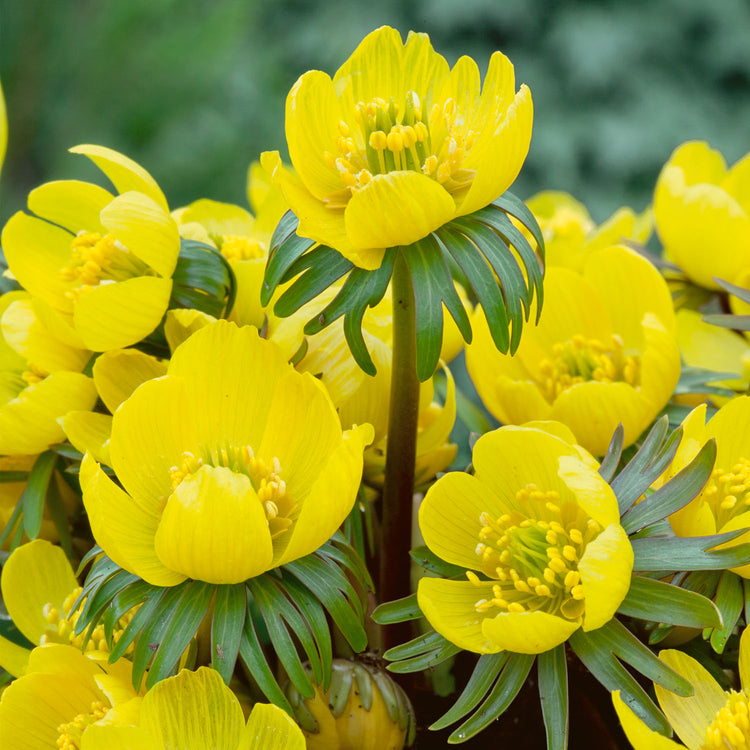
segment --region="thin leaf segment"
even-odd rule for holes
[[[494,608],[509,612],[541,611],[559,615],[574,621],[582,616],[585,606],[585,594],[576,564],[584,554],[587,544],[598,536],[602,527],[573,503],[565,503],[561,508],[560,495],[557,491],[542,492],[532,483],[516,492],[516,505],[530,509],[527,515],[516,510],[494,519],[485,511],[479,519],[484,526],[480,532],[476,553],[480,559],[481,570],[490,578],[499,581],[492,586],[493,598],[478,600],[475,607],[478,612],[488,612]],[[467,578],[478,587],[483,584],[473,571],[466,571]]]
[[[337,153],[324,152],[324,160],[329,167],[337,171],[346,188],[325,197],[323,202],[331,208],[344,208],[352,195],[372,181],[373,176],[398,171],[416,171],[434,179],[450,193],[468,187],[475,176],[475,170],[462,169],[462,162],[472,149],[477,137],[474,131],[461,132],[463,123],[453,98],[448,98],[441,104],[436,102],[428,111],[417,92],[409,89],[402,104],[393,98],[388,101],[379,96],[368,102],[358,101],[350,121],[340,120],[338,124],[339,136],[336,141]]]

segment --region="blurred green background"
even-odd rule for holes
[[[517,81],[529,84],[535,104],[534,134],[529,158],[513,190],[524,198],[541,189],[566,189],[585,203],[599,222],[623,203],[640,210],[649,203],[657,173],[677,144],[689,139],[706,139],[732,163],[750,150],[750,2],[743,0],[630,0],[593,2],[541,0],[339,0],[316,2],[309,0],[0,0],[0,75],[6,94],[10,122],[9,150],[0,185],[0,222],[24,206],[27,192],[43,181],[64,178],[99,179],[87,160],[67,153],[68,146],[88,142],[110,146],[132,157],[154,174],[174,208],[201,197],[244,203],[246,167],[265,148],[286,151],[283,128],[284,102],[289,89],[302,72],[315,67],[332,74],[366,33],[382,24],[428,32],[436,49],[452,63],[462,54],[472,55],[484,71],[492,50],[501,49],[515,64]]]

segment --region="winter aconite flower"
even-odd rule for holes
[[[445,59],[434,51],[427,35],[410,33],[405,44],[396,29],[384,26],[368,35],[332,79],[321,71],[309,71],[299,78],[287,97],[286,134],[294,174],[282,167],[278,152],[265,152],[260,162],[271,173],[300,222],[298,234],[334,248],[358,266],[371,270],[380,267],[385,247],[410,245],[453,219],[485,207],[503,193],[517,176],[529,148],[532,123],[532,100],[526,85],[515,91],[513,64],[498,51],[492,55],[483,87],[476,62],[462,56],[451,71]]]
[[[202,666],[195,672],[186,670],[155,685],[143,698],[136,726],[126,726],[120,723],[92,727],[84,734],[81,750],[216,750],[305,750],[305,741],[301,730],[282,709],[270,704],[255,704],[246,723],[239,701],[223,681],[218,672]]]
[[[750,273],[750,153],[728,169],[723,156],[703,142],[686,142],[675,150],[659,176],[654,197],[654,216],[667,258],[680,267],[695,284],[711,289],[719,289],[713,277],[740,284],[746,274]]]
[[[620,525],[616,496],[596,470],[597,463],[577,446],[549,432],[529,427],[504,427],[480,437],[473,450],[474,476],[456,471],[443,476],[430,488],[419,511],[420,529],[429,548],[442,559],[466,569],[466,581],[423,577],[418,587],[418,605],[436,631],[461,648],[480,653],[512,652],[535,654],[554,648],[579,628],[589,632],[609,622],[629,589],[634,555],[625,531]],[[573,438],[565,428],[557,424],[557,433]]]
[[[11,272],[26,290],[47,302],[70,328],[69,337],[87,349],[100,351],[132,345],[151,333],[158,325],[167,308],[172,288],[172,276],[180,249],[180,239],[176,223],[169,215],[166,199],[153,178],[139,165],[117,152],[99,146],[83,145],[71,150],[89,156],[109,178],[120,193],[116,196],[94,184],[72,180],[47,183],[30,192],[28,207],[35,215],[18,212],[7,223],[2,234],[2,245]]]
[[[724,691],[705,667],[693,658],[678,650],[662,650],[658,657],[694,685],[694,695],[683,698],[655,683],[654,688],[661,708],[679,738],[689,750],[737,750],[750,746],[750,670],[750,631],[746,628],[740,640],[739,669],[741,690]],[[651,730],[620,698],[620,691],[615,691],[612,696],[614,705],[628,739],[635,750],[679,750],[683,745]]]
[[[117,564],[156,586],[173,586],[188,578],[211,583],[238,583],[312,552],[330,538],[352,507],[361,475],[363,447],[372,440],[372,427],[363,425],[344,432],[325,389],[314,377],[294,371],[276,345],[259,338],[256,330],[220,320],[196,332],[173,353],[166,376],[145,382],[119,407],[113,417],[110,447],[111,464],[124,491],[87,454],[80,469],[83,497],[95,539]]]
[[[647,260],[623,246],[612,246],[591,253],[580,272],[558,266],[548,269],[544,285],[545,301],[539,325],[527,328],[515,356],[500,354],[493,345],[485,319],[480,313],[473,318],[474,340],[467,348],[467,367],[481,398],[492,414],[505,424],[520,424],[533,420],[556,420],[570,427],[580,445],[596,455],[604,455],[617,424],[623,423],[626,446],[633,443],[667,403],[680,376],[680,357],[676,341],[672,301],[665,280]]]

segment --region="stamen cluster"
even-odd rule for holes
[[[737,750],[750,746],[750,723],[748,701],[748,696],[744,690],[740,692],[730,691],[725,705],[717,711],[715,719],[706,730],[706,742],[701,746],[701,750],[723,750],[730,748]]]
[[[718,467],[714,469],[707,485],[703,492],[703,498],[710,504],[717,521],[717,528],[720,528],[732,518],[750,508],[750,460],[742,456],[728,471],[723,468]]]

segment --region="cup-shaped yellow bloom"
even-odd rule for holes
[[[556,420],[570,427],[580,444],[595,455],[603,455],[618,424],[623,423],[626,446],[634,442],[669,400],[680,375],[680,356],[675,337],[672,301],[665,280],[645,258],[622,246],[614,246],[591,253],[580,272],[560,267],[549,268],[545,280],[545,301],[539,325],[527,328],[515,356],[500,354],[494,346],[484,316],[476,313],[472,322],[474,340],[467,348],[467,367],[481,398],[491,413],[504,424],[519,424],[534,420]]]
[[[644,244],[652,232],[652,218],[650,210],[638,216],[628,207],[620,208],[598,227],[594,222],[585,206],[577,201],[568,193],[557,191],[544,191],[533,196],[526,202],[540,226],[545,242],[545,266],[562,266],[581,270],[588,255],[595,250],[616,244],[625,239],[632,239]]]
[[[136,726],[113,723],[93,727],[84,734],[80,750],[212,750],[305,750],[305,741],[301,730],[283,710],[272,704],[255,704],[246,724],[238,699],[224,683],[218,672],[202,666],[195,673],[184,669],[177,675],[159,682],[143,698]]]
[[[679,650],[661,650],[659,658],[695,686],[693,696],[681,697],[655,683],[654,688],[661,708],[675,732],[684,745],[669,739],[647,727],[621,699],[618,690],[612,696],[614,705],[628,739],[636,750],[671,750],[686,747],[690,750],[724,750],[750,747],[750,723],[748,719],[750,712],[750,631],[745,629],[740,640],[739,670],[741,691],[724,691],[709,672],[697,661]]]
[[[664,246],[666,256],[683,270],[694,283],[710,289],[720,289],[712,278],[716,277],[735,283],[750,269],[750,153],[728,169],[723,156],[703,142],[684,143],[674,151],[658,178],[654,200],[654,216],[658,232]]]
[[[107,661],[107,655],[97,652],[85,656],[72,646],[52,644],[35,648],[31,653],[26,673],[6,688],[0,701],[0,735],[4,747],[19,750],[78,750],[81,746],[81,738],[93,724],[117,721],[131,722],[137,715],[140,700],[132,685],[132,665],[128,660],[120,659],[111,665]]]
[[[64,440],[64,433],[57,420],[72,410],[92,408],[96,399],[96,391],[92,380],[80,372],[88,360],[91,353],[70,344],[61,337],[55,319],[41,301],[32,299],[24,292],[10,292],[0,297],[0,455],[33,455],[44,451],[52,444]]]
[[[422,578],[418,590],[419,606],[435,630],[461,648],[480,653],[507,651],[532,654],[544,652],[563,642],[580,627],[589,632],[610,621],[629,589],[633,563],[632,547],[619,521],[617,499],[590,460],[578,447],[549,432],[529,427],[504,427],[482,436],[475,444],[473,454],[474,476],[456,471],[442,476],[429,490],[419,512],[420,529],[428,547],[442,559],[466,569],[467,581]]]
[[[124,490],[114,483],[89,454],[83,460],[80,477],[84,501],[95,539],[116,563],[154,585],[173,586],[188,578],[213,583],[237,583],[314,551],[334,533],[353,505],[361,475],[363,447],[372,440],[372,428],[365,424],[343,433],[334,408],[323,386],[312,375],[296,373],[275,344],[259,338],[256,330],[220,320],[194,333],[173,353],[166,376],[145,382],[119,407],[113,417],[110,444],[111,464]]]
[[[673,461],[661,478],[660,482],[670,478],[690,462],[709,439],[715,439],[717,455],[713,471],[704,489],[686,506],[669,517],[672,528],[678,536],[706,536],[750,527],[750,396],[739,396],[728,402],[706,423],[706,405],[700,405],[689,414],[682,423],[683,434]],[[750,564],[732,570],[743,577],[750,578]],[[750,532],[729,543],[733,545],[750,541]]]
[[[379,268],[385,248],[411,244],[458,216],[469,214],[491,203],[509,187],[517,175],[529,149],[533,114],[530,91],[523,85],[516,93],[512,63],[498,51],[492,55],[483,87],[476,62],[462,56],[451,71],[445,59],[434,51],[426,34],[410,33],[404,45],[398,30],[383,26],[368,35],[332,79],[321,71],[309,71],[299,78],[288,95],[286,107],[286,136],[295,175],[282,167],[278,152],[265,152],[260,161],[273,176],[299,221],[298,234],[334,248],[358,266],[369,269]]]
[[[180,249],[180,240],[176,222],[170,217],[164,195],[153,179],[143,168],[117,152],[98,146],[85,145],[70,149],[88,156],[101,168],[120,193],[116,196],[94,184],[77,181],[48,182],[30,193],[27,204],[34,215],[18,212],[7,223],[2,234],[2,244],[10,270],[25,289],[44,300],[63,317],[85,347],[94,351],[125,347],[138,342],[154,330],[166,311],[172,288],[172,276]]]

